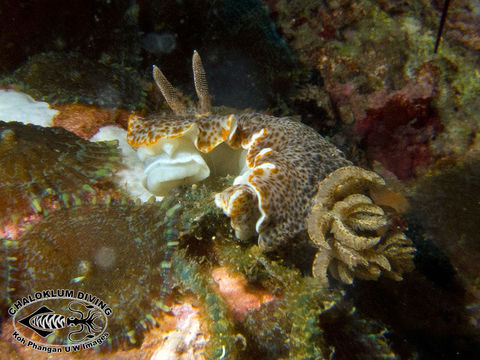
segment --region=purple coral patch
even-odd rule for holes
[[[423,97],[411,99],[400,92],[391,96],[387,97],[387,101],[381,107],[367,109],[365,117],[355,122],[355,131],[360,135],[362,143],[370,159],[378,161],[387,169],[392,172],[400,179],[405,180],[414,178],[416,169],[427,166],[434,159],[430,149],[430,143],[443,129],[438,113],[431,103],[432,99]]]

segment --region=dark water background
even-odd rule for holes
[[[99,107],[151,112],[162,106],[151,82],[151,68],[155,63],[186,96],[194,98],[191,71],[191,57],[194,49],[201,53],[214,105],[240,109],[249,108],[277,115],[297,116],[341,148],[356,165],[377,171],[410,204],[403,214],[409,236],[417,248],[416,269],[403,280],[356,281],[353,286],[344,286],[347,301],[365,321],[364,325],[351,326],[340,316],[324,325],[325,337],[337,350],[334,359],[380,358],[374,343],[368,348],[368,335],[375,329],[384,328],[393,353],[390,358],[413,359],[475,359],[480,351],[480,148],[479,144],[480,106],[478,99],[480,92],[480,2],[452,1],[437,55],[433,51],[444,1],[329,1],[235,0],[133,1],[55,0],[17,1],[3,0],[0,5],[0,87],[19,89],[40,100],[55,104],[84,103]]]

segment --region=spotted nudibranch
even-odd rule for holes
[[[135,115],[130,116],[127,137],[128,144],[137,149],[138,156],[144,163],[144,185],[152,194],[161,195],[178,184],[199,182],[210,175],[237,174],[233,185],[215,195],[215,202],[231,219],[231,224],[238,238],[247,239],[258,233],[260,245],[266,248],[281,244],[306,228],[305,220],[311,205],[311,200],[317,190],[318,182],[335,169],[351,164],[336,147],[306,125],[287,117],[282,118],[256,113],[233,114],[221,116],[212,114],[211,102],[204,69],[199,54],[195,51],[193,55],[194,84],[199,101],[196,111],[188,110],[186,105],[180,98],[176,90],[168,81],[159,68],[154,66],[153,73],[155,81],[174,114],[169,116],[155,116],[146,118]]]

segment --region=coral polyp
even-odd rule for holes
[[[165,309],[165,300],[171,289],[171,266],[170,261],[172,250],[177,244],[176,218],[179,207],[167,199],[160,203],[145,204],[141,206],[126,200],[100,200],[57,209],[49,214],[44,215],[17,239],[4,241],[8,252],[9,263],[8,294],[10,301],[15,301],[20,297],[42,290],[68,288],[94,295],[108,304],[113,311],[108,327],[110,335],[109,342],[101,347],[119,347],[128,348],[141,345],[145,330],[153,326],[155,322],[153,315],[161,309]]]
[[[46,199],[68,203],[89,193],[95,193],[93,186],[112,178],[115,170],[120,167],[120,155],[115,142],[92,143],[82,139],[75,135],[61,128],[45,128],[34,125],[25,125],[14,122],[8,123],[0,122],[0,166],[2,170],[0,174],[0,196],[3,205],[0,209],[0,222],[9,221],[11,217],[18,217],[33,212],[38,212],[42,210],[42,201]]]

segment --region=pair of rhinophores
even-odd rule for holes
[[[137,150],[137,154],[144,164],[144,186],[153,194],[162,195],[178,184],[198,182],[211,175],[216,176],[230,174],[236,175],[233,185],[216,194],[215,202],[230,218],[237,237],[247,239],[258,233],[259,245],[265,248],[273,248],[287,241],[306,229],[318,250],[312,269],[315,278],[327,285],[327,270],[340,281],[350,284],[355,277],[374,280],[383,274],[397,280],[402,280],[402,273],[412,270],[415,248],[402,231],[394,226],[383,209],[371,200],[370,192],[386,184],[377,174],[352,165],[336,147],[306,125],[287,117],[279,118],[258,113],[213,115],[204,68],[199,55],[194,51],[193,60],[194,82],[199,101],[196,111],[191,111],[179,97],[176,90],[156,66],[153,71],[154,79],[174,114],[145,118],[134,115],[129,119],[127,142]]]
[[[206,77],[200,57],[195,50],[193,57],[193,69],[195,88],[199,101],[196,111],[190,111],[161,71],[154,65],[153,76],[174,115],[145,118],[134,116],[130,118],[127,136],[128,143],[137,149],[137,154],[144,163],[145,186],[152,194],[161,195],[180,183],[195,183],[211,175],[237,174],[232,186],[215,195],[215,202],[230,218],[237,237],[247,239],[258,233],[259,244],[264,248],[272,248],[287,241],[308,227],[308,232],[318,250],[312,269],[315,278],[327,285],[327,268],[334,277],[350,285],[355,277],[376,280],[382,273],[396,280],[402,280],[402,273],[412,270],[415,250],[410,240],[398,229],[393,226],[383,209],[372,201],[369,195],[374,188],[385,186],[383,179],[375,173],[353,166],[336,147],[328,142],[313,129],[288,117],[279,118],[258,113],[213,115]]]
[[[351,164],[336,147],[306,125],[287,117],[280,118],[259,113],[213,115],[205,72],[199,54],[195,51],[193,55],[193,68],[195,89],[199,100],[197,108],[194,112],[181,100],[177,92],[158,67],[154,66],[153,74],[155,81],[174,114],[144,118],[133,114],[129,120],[127,142],[137,150],[137,154],[144,166],[144,187],[154,195],[163,195],[177,185],[194,183],[211,176],[236,175],[233,185],[215,195],[215,202],[229,217],[238,238],[247,239],[258,233],[260,245],[266,248],[281,244],[306,229],[305,219],[310,209],[312,198],[317,191],[318,183],[332,171]]]
[[[238,238],[247,238],[258,233],[261,246],[270,247],[282,243],[306,228],[305,219],[308,213],[308,229],[313,242],[319,249],[313,265],[313,275],[325,283],[327,270],[341,281],[351,283],[354,277],[376,279],[382,273],[400,280],[401,273],[410,270],[414,250],[410,241],[396,231],[386,233],[383,228],[388,219],[381,209],[361,194],[363,187],[382,183],[374,175],[361,172],[342,156],[340,151],[310,128],[289,118],[278,118],[257,113],[220,116],[213,115],[204,70],[199,56],[195,52],[193,61],[195,85],[199,100],[197,111],[190,112],[158,68],[154,70],[155,79],[175,115],[147,118],[131,116],[127,138],[142,159],[146,188],[153,194],[163,194],[179,183],[197,182],[208,176],[221,176],[227,173],[238,175],[233,184],[216,195],[216,204],[230,216]],[[155,311],[166,308],[163,303],[171,293],[170,278],[181,276],[188,288],[208,285],[207,279],[198,285],[202,273],[196,263],[185,259],[182,251],[177,252],[179,207],[176,197],[171,196],[158,203],[139,205],[126,198],[109,198],[110,182],[121,165],[115,143],[92,143],[77,137],[63,129],[0,122],[0,156],[5,172],[0,190],[9,200],[0,219],[16,224],[24,214],[37,214],[18,237],[2,239],[6,269],[0,276],[6,276],[4,293],[9,301],[41,289],[75,286],[110,302],[115,315],[108,325],[111,336],[108,347],[140,345],[147,329],[155,325]],[[215,330],[222,349],[228,337],[228,324]],[[218,315],[221,301],[211,304],[215,292],[207,292],[205,303]],[[133,154],[133,169],[139,168],[137,155],[127,146]]]

